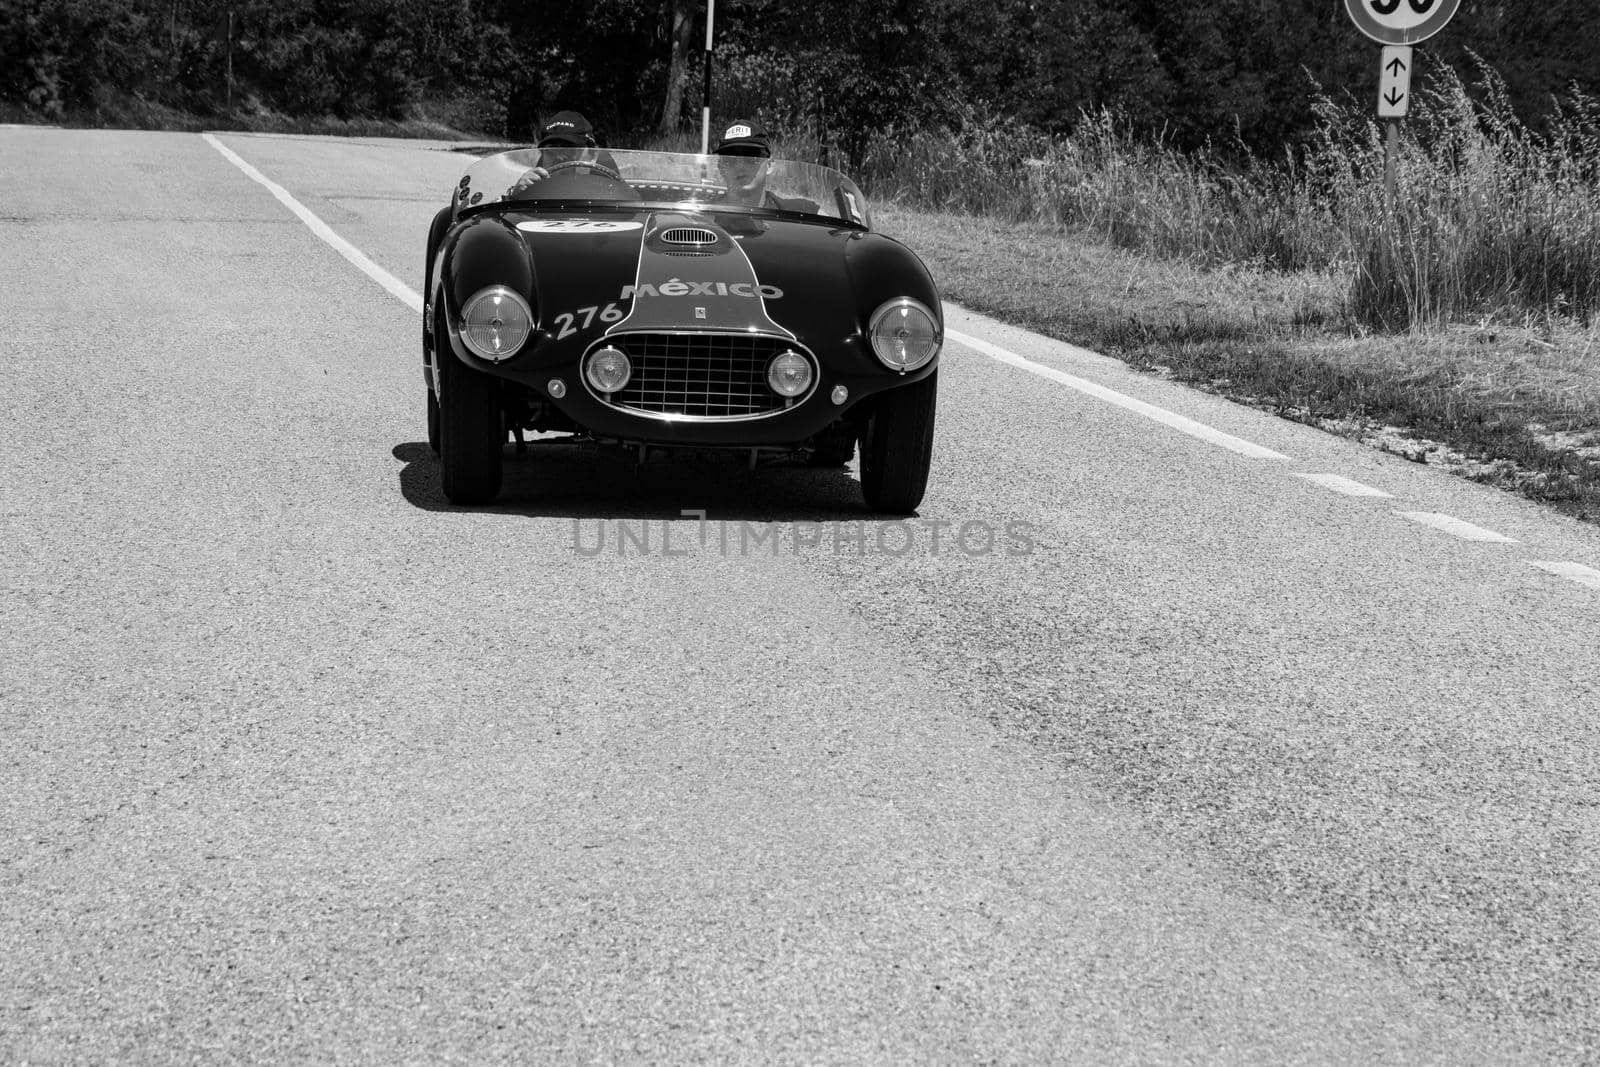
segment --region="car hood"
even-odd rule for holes
[[[856,228],[736,212],[692,213],[663,210],[563,216],[544,213],[506,213],[502,222],[514,228],[528,250],[542,345],[585,348],[609,333],[651,331],[753,331],[790,337],[808,346],[821,339],[835,340],[858,331],[860,315],[848,267],[852,242],[882,238]]]

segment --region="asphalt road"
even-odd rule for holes
[[[950,308],[932,488],[917,520],[892,525],[864,513],[853,474],[695,462],[644,467],[548,443],[511,462],[501,504],[471,511],[446,506],[424,434],[416,312],[342,256],[215,146],[197,135],[0,128],[0,489],[0,1061],[15,1063],[665,1061],[1579,1062],[1600,1059],[1600,587],[1600,533],[1514,498],[1124,369],[1122,365]],[[418,286],[426,224],[466,162],[437,144],[220,134],[219,141],[405,285]],[[1280,455],[1242,453],[1160,413],[1177,414]],[[1303,475],[1341,477],[1390,495],[1351,496]]]

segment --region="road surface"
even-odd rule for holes
[[[1600,532],[1506,495],[1143,375],[1107,359],[949,308],[932,488],[916,519],[891,524],[864,512],[853,473],[692,462],[643,467],[547,442],[510,461],[502,501],[480,510],[448,507],[425,438],[415,309],[426,227],[467,157],[420,142],[0,128],[0,357],[4,467],[0,546],[0,1059],[9,1062],[538,1062],[593,1061],[1578,1062],[1600,1059]]]

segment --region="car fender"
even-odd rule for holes
[[[449,326],[447,333],[452,350],[470,363],[476,362],[466,353],[458,335],[461,312],[467,301],[480,290],[495,285],[507,287],[527,301],[536,324],[539,316],[532,268],[525,244],[514,228],[498,216],[480,215],[459,223],[446,238],[440,254],[442,264],[438,278],[438,295],[443,301],[444,320]]]
[[[907,247],[881,234],[867,232],[857,235],[846,245],[845,264],[856,296],[859,325],[864,350],[871,353],[871,345],[867,333],[872,316],[884,303],[908,296],[925,305],[933,315],[942,339],[944,327],[941,302],[937,286],[923,262]],[[924,367],[896,377],[894,385],[906,384],[926,378],[936,370],[940,357],[937,353]]]

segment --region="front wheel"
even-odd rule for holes
[[[936,401],[936,371],[919,382],[890,390],[880,395],[861,439],[861,484],[867,505],[876,513],[907,514],[915,510],[924,497],[931,461]]]
[[[451,503],[463,505],[488,503],[498,494],[501,483],[503,445],[506,439],[496,379],[466,366],[447,352],[440,356],[441,394],[439,401],[439,436],[443,492]]]

